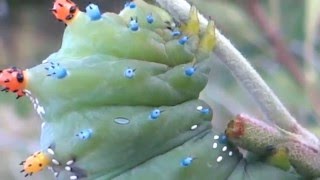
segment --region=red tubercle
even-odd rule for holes
[[[53,7],[51,10],[54,15],[57,19],[58,20],[64,22],[65,24],[69,24],[78,14],[80,11],[78,7],[75,3],[70,0],[56,0],[54,3]]]
[[[9,68],[1,70],[0,71],[0,86],[4,87],[3,88],[2,91],[8,92],[12,92],[17,94],[17,99],[25,95],[25,93],[24,91],[26,87],[27,81],[26,71],[19,69],[15,67],[11,67],[13,68]]]
[[[240,115],[238,115],[235,119],[230,121],[228,124],[226,131],[225,129],[225,134],[226,134],[228,138],[239,138],[244,135],[245,131],[245,123],[242,118],[244,118]]]

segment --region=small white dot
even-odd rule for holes
[[[199,125],[193,125],[192,127],[191,125],[191,130],[195,130],[198,126]]]
[[[65,169],[67,171],[71,171],[71,167],[70,166],[66,166]]]
[[[204,108],[202,106],[198,106],[197,109],[199,111],[200,111]]]
[[[41,125],[42,130],[46,124],[44,121]]]
[[[54,172],[54,176],[57,177],[58,177],[59,173],[58,172]]]
[[[42,64],[47,63],[48,63],[48,62],[47,58],[46,60],[44,60],[43,59]]]
[[[233,152],[231,151],[230,150],[228,155],[231,156],[233,155]]]
[[[220,136],[216,135],[214,137],[215,140],[219,139],[219,137]]]
[[[224,146],[222,149],[223,153],[224,152],[227,150],[227,146]]]
[[[70,180],[74,180],[78,179],[77,176],[70,176]]]
[[[57,165],[61,164],[55,159],[52,159],[52,163],[56,164]]]
[[[54,172],[53,168],[50,166],[48,166],[48,170],[52,171],[53,172]]]
[[[221,162],[223,159],[222,155],[221,157],[220,155],[217,159],[217,162]]]
[[[213,149],[217,148],[218,144],[217,143],[213,143],[213,147],[212,145]]]
[[[42,118],[43,120],[43,116],[45,113],[44,108],[42,106],[38,106],[36,109],[37,112],[41,120]]]
[[[55,154],[53,150],[50,148],[48,148],[47,151],[49,154],[54,155]]]
[[[35,98],[35,103],[38,104],[39,104],[39,102],[37,98]]]
[[[45,114],[44,108],[42,106],[38,106],[36,110],[37,110],[37,113],[41,116],[43,114]]]
[[[31,91],[26,89],[25,88],[24,92],[29,95],[31,95]]]
[[[74,160],[70,160],[65,164],[69,166],[73,164],[74,162]]]

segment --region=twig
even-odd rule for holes
[[[318,138],[300,125],[297,122],[290,114],[270,88],[267,85],[256,71],[237,49],[233,46],[229,40],[220,33],[218,29],[216,29],[217,46],[215,50],[216,55],[220,58],[221,61],[225,64],[235,77],[253,97],[263,111],[267,118],[273,121],[281,128],[294,133],[302,135],[305,139],[315,146],[320,147]],[[165,9],[175,18],[180,21],[185,22],[187,21],[189,16],[190,4],[184,0],[156,0],[157,3]],[[199,15],[199,19],[201,24],[201,28],[203,29],[207,26],[208,22],[202,15]]]
[[[314,110],[317,114],[319,118],[320,116],[320,100],[317,85],[318,79],[318,75],[314,67],[315,65],[315,61],[314,63],[315,58],[314,47],[316,36],[317,31],[317,27],[319,24],[319,8],[320,2],[318,1],[311,1],[309,0],[305,2],[305,23],[304,28],[305,32],[304,51],[304,65],[305,69],[306,85],[306,89],[309,96],[310,101],[312,102],[314,109]],[[319,121],[317,122],[320,122],[320,118]]]
[[[274,22],[269,21],[259,1],[255,0],[248,0],[247,7],[248,11],[255,20],[260,27],[265,33],[267,37],[274,46],[272,46],[277,55],[277,60],[286,67],[296,80],[300,86],[304,87],[311,102],[313,106],[314,111],[316,112],[318,117],[320,117],[320,111],[319,109],[320,105],[320,101],[319,96],[315,87],[317,80],[316,73],[313,68],[314,64],[313,61],[314,57],[313,48],[314,31],[316,30],[316,23],[312,28],[305,24],[306,34],[306,40],[304,49],[305,51],[305,63],[306,69],[304,74],[299,68],[297,64],[298,60],[290,53],[289,49],[279,31],[279,27]],[[311,13],[307,11],[307,9],[306,12]]]
[[[247,4],[247,7],[248,11],[251,15],[251,16],[259,26],[265,33],[267,37],[271,43],[273,48],[276,53],[277,59],[293,76],[295,80],[299,83],[299,85],[303,87],[305,83],[304,75],[297,65],[298,60],[290,53],[288,48],[282,37],[278,27],[275,23],[271,22],[267,17],[264,11],[259,3],[259,1],[255,0],[249,0]]]

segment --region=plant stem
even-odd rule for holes
[[[217,46],[215,50],[215,53],[231,72],[238,81],[252,96],[256,102],[257,102],[267,118],[273,121],[279,127],[290,132],[302,135],[305,139],[318,148],[320,147],[318,138],[300,125],[291,115],[278,98],[268,86],[261,77],[245,58],[231,43],[227,38],[220,33],[218,29],[216,29]],[[182,22],[186,22],[189,18],[190,4],[184,0],[155,0],[158,4],[168,11],[173,17]],[[203,29],[207,26],[208,22],[203,16],[199,14],[199,18],[201,25],[201,29]]]
[[[247,8],[248,12],[255,21],[260,28],[265,32],[266,36],[269,40],[275,52],[276,56],[276,60],[286,68],[292,75],[301,87],[304,87],[305,81],[304,76],[297,63],[298,61],[290,52],[287,45],[284,40],[281,33],[280,34],[279,28],[276,24],[269,20],[260,3],[258,0],[249,0],[247,4]]]

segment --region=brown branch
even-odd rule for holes
[[[277,59],[293,76],[295,80],[300,84],[298,85],[304,86],[305,82],[305,80],[304,76],[302,72],[299,68],[297,64],[297,59],[292,55],[287,47],[288,47],[279,31],[279,27],[275,26],[277,25],[271,21],[270,21],[258,0],[249,0],[247,4],[247,7],[248,11],[257,24],[262,30],[266,35],[266,36],[272,45],[272,47],[276,53]]]

